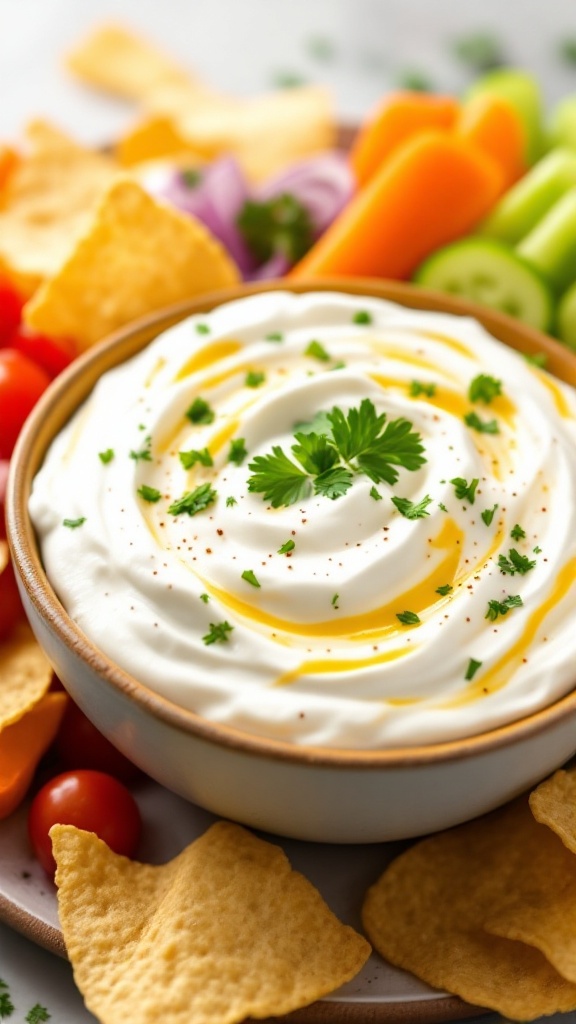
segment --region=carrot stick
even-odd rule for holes
[[[460,105],[454,97],[418,92],[398,92],[387,97],[377,108],[374,114],[360,129],[353,143],[350,153],[350,163],[358,183],[361,187],[372,177],[383,161],[388,158],[395,148],[420,131],[435,129],[451,130],[459,115]]]
[[[56,736],[68,699],[64,692],[48,692],[17,721],[0,731],[0,819],[5,818],[14,811],[25,797],[40,759]]]
[[[428,254],[438,247],[467,233],[484,217],[500,193],[502,185],[502,173],[493,160],[459,135],[439,132],[420,133],[400,146],[365,187],[359,191],[340,215],[289,274],[290,278],[298,280],[330,276],[368,276],[395,278],[406,278]]]
[[[476,145],[492,158],[501,167],[503,174],[503,189],[505,190],[521,177],[527,169],[525,157],[526,147],[526,133],[519,115],[511,103],[502,97],[486,93],[473,96],[463,105],[461,113],[455,125],[455,131],[470,142]]]

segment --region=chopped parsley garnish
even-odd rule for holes
[[[416,613],[407,610],[401,613],[397,613],[397,617],[400,622],[404,625],[415,625],[420,623],[421,621],[419,617]]]
[[[204,466],[208,467],[213,465],[213,460],[211,455],[206,447],[200,450],[179,451],[179,458],[182,465],[185,469],[190,469],[198,462]]]
[[[115,454],[113,449],[110,448],[98,453],[98,457],[103,464],[109,464],[113,459]]]
[[[465,679],[468,681],[472,680],[474,676],[483,663],[474,659],[470,657],[467,669],[465,675]]]
[[[479,483],[479,478],[474,478],[469,484],[466,479],[457,477],[450,480],[454,487],[456,498],[463,500],[467,500],[470,504],[474,504],[476,489]]]
[[[215,418],[215,413],[207,402],[198,396],[193,402],[184,415],[194,424],[201,425],[207,425],[212,423]]]
[[[483,421],[474,411],[467,413],[464,418],[465,423],[470,427],[480,433],[489,434],[497,434],[500,432],[497,420]]]
[[[486,526],[490,526],[492,523],[495,514],[498,508],[497,502],[491,509],[486,509],[481,512],[481,517]]]
[[[328,362],[332,358],[323,345],[318,340],[314,340],[310,342],[305,350],[304,354],[323,362]]]
[[[512,575],[518,574],[524,575],[536,566],[536,561],[528,559],[528,557],[519,553],[516,549],[511,548],[507,556],[500,554],[498,560],[498,566],[502,573]]]
[[[423,394],[427,397],[433,397],[436,392],[436,383],[425,383],[415,380],[410,382],[409,393],[410,397],[418,397]]]
[[[409,499],[395,496],[391,498],[392,502],[400,513],[407,519],[413,520],[427,516],[430,514],[427,508],[432,502],[432,498],[427,495],[417,504]]]
[[[488,601],[488,607],[485,618],[491,621],[495,621],[500,616],[506,615],[511,608],[522,606],[523,602],[520,595],[510,595],[502,601],[495,599]]]
[[[257,588],[261,587],[260,583],[252,570],[246,570],[241,573],[241,578],[253,586]]]
[[[209,325],[203,322],[198,322],[200,323],[196,323],[195,328],[197,333],[202,335],[206,335],[210,333],[210,329]]]
[[[230,496],[226,498],[226,507],[232,507],[238,504],[236,497]]]
[[[541,547],[537,545],[532,549],[534,554],[535,553],[538,554],[542,552],[542,551]]]
[[[147,502],[154,503],[161,499],[161,492],[155,488],[154,488],[144,484],[138,489],[137,493]]]
[[[37,1003],[28,1012],[25,1018],[26,1024],[42,1024],[50,1019],[51,1015],[46,1008]]]
[[[525,538],[526,534],[523,528],[519,524],[515,524],[511,530],[510,535],[513,540],[518,541]]]
[[[0,1020],[9,1017],[14,1011],[14,1006],[11,999],[7,984],[0,978]]]
[[[284,341],[284,336],[282,332],[270,332],[265,336],[265,340],[271,342],[276,342],[278,343]]]
[[[365,310],[358,310],[353,316],[352,321],[354,324],[361,325],[368,325],[372,323],[373,319],[372,314]]]
[[[140,451],[132,450],[130,452],[130,458],[135,460],[152,461],[151,447],[152,439],[149,434],[145,439],[144,447]]]
[[[87,517],[80,517],[75,519],[65,518],[63,521],[63,525],[71,529],[75,529],[79,527],[85,523]]]
[[[278,446],[274,446],[270,455],[256,456],[249,466],[253,474],[248,480],[248,490],[261,493],[275,507],[292,504],[308,496],[312,492],[334,499],[344,495],[352,483],[354,473],[365,473],[375,484],[384,481],[393,485],[399,477],[394,465],[399,465],[409,470],[416,470],[426,461],[421,454],[423,448],[420,435],[412,430],[412,423],[402,418],[387,422],[385,413],[378,415],[370,399],[364,399],[358,408],[351,408],[346,415],[336,406],[328,413],[322,414],[330,425],[330,434],[300,431],[294,435],[297,444],[290,446],[299,466]]]
[[[443,511],[447,513],[448,511],[448,510],[445,504],[441,502],[439,502],[439,508]]]
[[[230,448],[228,454],[227,461],[240,466],[248,454],[245,444],[244,438],[235,438],[230,440]]]
[[[534,366],[538,368],[545,368],[547,364],[548,360],[548,356],[544,353],[540,352],[529,354],[525,354],[524,358],[527,363]]]
[[[250,371],[246,374],[245,381],[245,386],[252,388],[256,388],[262,385],[265,381],[266,377],[264,372],[256,371]]]
[[[480,374],[471,381],[468,392],[468,396],[471,402],[476,402],[480,401],[486,404],[490,404],[492,400],[502,393],[502,382],[495,378],[484,374]]]
[[[445,596],[453,590],[453,586],[449,584],[439,586],[436,590],[436,594],[437,593],[441,596]]]
[[[290,552],[294,550],[295,546],[295,542],[291,539],[289,539],[278,549],[277,553],[281,554],[285,554]]]
[[[375,500],[382,500],[382,496],[379,492],[375,486],[372,486],[369,493],[371,497]]]
[[[209,596],[207,593],[203,593],[200,595],[200,599],[203,603],[207,604],[209,601]]]
[[[339,606],[338,604],[339,594],[334,594],[331,601],[331,604],[334,609],[338,610]]]
[[[249,249],[259,262],[265,262],[278,252],[285,255],[291,264],[298,261],[311,246],[314,239],[314,227],[309,211],[293,194],[285,192],[266,201],[246,200],[238,215],[236,223]]]
[[[210,631],[202,637],[203,642],[206,646],[217,642],[227,642],[229,638],[229,633],[235,628],[226,621],[219,623],[210,623]]]
[[[184,494],[181,498],[173,502],[168,508],[168,512],[174,516],[184,513],[192,516],[202,511],[214,502],[217,496],[216,492],[209,483],[204,483],[193,490]]]

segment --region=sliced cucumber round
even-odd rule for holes
[[[512,316],[542,331],[548,331],[553,319],[554,301],[551,289],[536,269],[504,243],[492,239],[469,237],[446,246],[432,254],[417,270],[412,279],[420,285],[471,300]]]

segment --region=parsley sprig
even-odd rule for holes
[[[494,599],[488,601],[488,606],[485,618],[491,621],[496,621],[498,617],[506,615],[512,608],[522,606],[523,602],[520,595],[509,595],[502,601]]]
[[[531,560],[525,555],[521,555],[515,548],[509,550],[508,556],[500,554],[498,560],[498,566],[503,574],[513,575],[517,574],[524,575],[536,566],[536,560]]]
[[[354,473],[363,473],[375,483],[386,482],[393,485],[398,479],[397,465],[412,471],[419,468],[425,461],[420,435],[412,430],[412,423],[402,417],[388,421],[385,412],[378,415],[371,399],[363,399],[359,407],[351,408],[346,415],[337,405],[322,417],[329,423],[329,432],[301,431],[294,434],[296,443],[290,447],[296,462],[278,446],[273,446],[271,454],[256,457],[248,464],[252,474],[248,480],[248,490],[259,493],[275,507],[291,505],[314,493],[334,499],[346,493],[352,483]]]
[[[169,506],[168,511],[172,515],[176,516],[182,513],[186,513],[191,516],[195,515],[206,508],[216,500],[217,493],[209,483],[204,483],[193,490],[185,493],[182,497],[176,500]]]

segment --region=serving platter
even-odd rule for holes
[[[458,998],[433,990],[414,977],[386,963],[377,953],[373,953],[362,971],[351,981],[330,996],[285,1018],[298,1024],[408,1024],[430,1024],[480,1016],[488,1011],[467,1005]],[[32,855],[27,838],[27,809],[26,805],[0,824],[0,918],[34,942],[61,957],[67,956],[58,918],[56,890]],[[302,872],[319,890],[330,907],[341,920],[361,931],[360,910],[365,891],[406,844],[341,845],[315,844],[284,839],[260,833],[261,837],[282,846],[294,868]],[[188,802],[146,778],[132,789],[142,812],[144,828],[138,859],[150,863],[162,863],[172,858],[217,820],[212,814]]]

